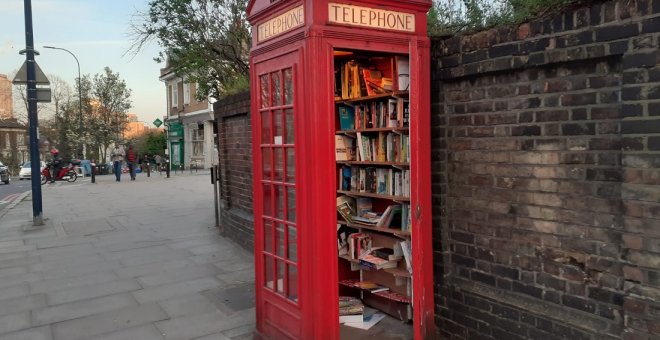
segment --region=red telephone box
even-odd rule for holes
[[[406,311],[416,339],[431,338],[434,333],[433,273],[430,162],[430,81],[429,40],[426,35],[426,15],[432,0],[390,0],[386,5],[376,0],[349,1],[345,0],[250,0],[247,15],[253,27],[253,44],[250,56],[252,108],[257,333],[264,339],[339,339],[338,299],[346,290],[386,311],[391,305],[399,314]],[[354,258],[338,251],[338,228],[349,228],[349,236],[360,234],[374,244],[393,243],[394,268],[369,271],[363,266],[361,249]],[[363,225],[338,213],[339,199],[370,205],[376,218]],[[374,275],[390,285],[391,295],[355,291],[338,283],[366,280]],[[349,158],[340,158],[337,139],[351,144]],[[357,245],[351,240],[350,250],[355,254]],[[402,297],[399,301],[387,300],[390,295]],[[350,116],[339,117],[339,109]]]

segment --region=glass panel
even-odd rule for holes
[[[263,179],[268,180],[272,180],[273,176],[272,169],[272,156],[271,158],[272,149],[269,147],[262,147],[262,153],[263,175]]]
[[[286,109],[285,112],[285,129],[286,127],[285,133],[286,139],[285,143],[288,144],[294,144],[294,122],[293,109]]]
[[[264,285],[269,288],[271,289],[275,289],[273,280],[274,276],[273,260],[271,256],[265,255],[264,256],[264,268],[265,266],[264,275]]]
[[[282,105],[281,90],[281,76],[280,72],[275,72],[270,75],[272,75],[273,85],[273,106],[275,106]]]
[[[288,210],[286,219],[291,222],[295,223],[296,221],[296,192],[295,187],[287,187],[287,208]]]
[[[276,231],[275,229],[276,237],[276,255],[283,257],[285,256],[284,252],[285,246],[285,238],[284,240],[285,234],[284,225],[280,223],[276,223]]]
[[[269,220],[264,220],[264,251],[266,252],[273,253],[273,222]]]
[[[275,110],[273,113],[273,125],[274,129],[273,133],[274,137],[273,136],[274,141],[273,144],[278,145],[280,145],[284,143],[283,137],[282,118],[282,111],[280,110]]]
[[[263,215],[266,216],[273,216],[272,197],[273,193],[271,184],[264,184],[263,187]]]
[[[262,132],[262,139],[261,143],[264,144],[272,144],[271,129],[271,111],[261,112],[261,117],[262,117],[261,121],[262,127],[261,126]]]
[[[269,89],[268,87],[269,83],[268,78],[268,74],[260,76],[261,100],[261,108],[269,107]]]
[[[280,219],[284,219],[284,190],[283,186],[279,185],[275,186],[276,193],[275,200],[275,217]]]
[[[291,300],[297,302],[298,300],[297,283],[298,279],[297,274],[297,267],[293,265],[287,265],[288,269],[288,290],[287,288],[288,293],[287,297]]]
[[[295,227],[293,226],[288,226],[288,254],[287,258],[293,262],[297,262],[297,231]]]
[[[273,148],[274,154],[275,170],[275,174],[274,179],[277,181],[284,181],[283,166],[284,159],[283,158],[283,149],[279,147],[275,147],[277,148]]]
[[[283,295],[284,295],[284,285],[285,269],[285,265],[283,261],[279,260],[277,260],[277,292]]]
[[[286,180],[286,182],[291,183],[295,183],[295,153],[294,148],[286,148],[285,150],[287,159]]]
[[[284,82],[285,90],[284,88],[285,94],[285,104],[288,105],[292,104],[293,100],[293,86],[292,73],[292,69],[290,68],[284,70]]]

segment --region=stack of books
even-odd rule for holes
[[[345,322],[354,323],[363,322],[364,312],[364,305],[360,299],[353,297],[343,296],[339,296],[339,318],[340,323],[347,323]]]

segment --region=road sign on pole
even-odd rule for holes
[[[163,123],[161,120],[157,118],[153,123],[156,127],[160,127]]]

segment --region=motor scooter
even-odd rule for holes
[[[60,181],[75,182],[77,179],[77,174],[75,171],[74,162],[69,162],[67,166],[63,166],[59,171],[58,175],[53,179],[56,181]],[[41,184],[43,185],[47,183],[51,178],[50,172],[51,164],[50,162],[46,164],[46,167],[42,170],[41,177]]]

